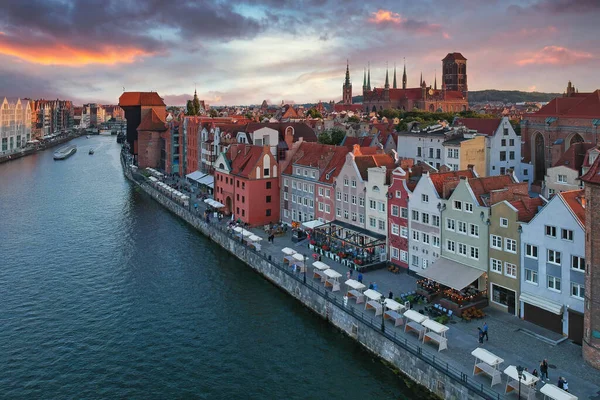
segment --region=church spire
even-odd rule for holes
[[[405,58],[404,60],[404,68],[402,82],[402,88],[405,89],[406,89],[407,84],[407,80],[406,67]]]
[[[434,90],[437,90],[437,73],[435,70],[434,77]]]
[[[393,81],[393,89],[397,89],[397,85],[396,70],[396,65],[394,62],[394,66]]]
[[[423,82],[422,73],[421,71],[420,80],[420,84],[419,85],[421,86]]]
[[[364,68],[363,85],[363,90],[366,89],[367,84],[366,71],[366,67]]]
[[[370,92],[371,89],[370,78],[370,63],[368,63],[368,67],[367,84],[367,88]]]
[[[351,85],[350,84],[349,66],[349,62],[347,59],[347,66],[345,78],[345,83],[343,83],[347,86]]]
[[[387,64],[386,62],[386,76],[384,88],[387,89],[389,89],[390,85],[389,84],[389,74]]]

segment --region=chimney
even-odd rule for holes
[[[474,170],[474,164],[469,164],[467,167],[467,169],[473,172]]]
[[[360,149],[360,145],[356,144],[354,146],[353,144],[353,149],[352,153],[355,155],[362,155]]]

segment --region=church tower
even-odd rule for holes
[[[407,87],[407,82],[406,65],[404,60],[404,68],[402,80],[402,89],[406,89]]]
[[[585,238],[586,242],[585,249],[585,270],[584,329],[582,346],[583,358],[591,365],[596,368],[600,368],[600,156],[595,161],[587,172],[581,179],[585,184]]]
[[[367,88],[367,75],[366,66],[364,70],[363,81],[363,97],[368,89]]]
[[[352,85],[350,81],[349,68],[349,64],[347,60],[347,66],[344,84],[343,85],[343,104],[352,104]]]
[[[442,61],[442,83],[446,85],[446,90],[463,92],[465,95],[468,90],[467,81],[467,59],[460,53],[449,53]]]
[[[397,85],[396,72],[396,66],[394,62],[393,82],[393,89],[397,89]]]

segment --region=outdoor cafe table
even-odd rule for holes
[[[517,369],[514,365],[510,365],[503,371],[509,378],[506,385],[505,394],[515,391],[519,390],[519,379],[521,383],[521,394],[525,396],[528,400],[536,398],[534,384],[539,381],[539,378],[526,371],[522,371],[522,377],[520,380]]]
[[[476,358],[474,368],[473,375],[478,375],[482,373],[486,374],[492,378],[491,386],[502,382],[502,373],[499,369],[500,364],[505,361],[499,357],[485,349],[478,347],[470,353]]]
[[[423,343],[430,341],[438,342],[438,351],[442,350],[447,349],[447,343],[446,332],[450,328],[431,319],[427,319],[422,322],[422,326],[426,328],[426,331],[423,337]]]
[[[331,286],[333,292],[341,290],[340,289],[340,284],[338,279],[343,275],[340,273],[330,268],[323,271],[323,272],[327,277],[325,281],[325,287]]]
[[[547,383],[542,387],[540,391],[544,396],[545,399],[548,398],[555,400],[576,400],[579,398],[570,393],[563,390],[552,384]]]
[[[371,308],[375,310],[375,315],[382,315],[382,307],[381,302],[382,294],[372,289],[369,289],[364,292],[364,295],[369,299],[365,305],[365,310],[369,309]]]
[[[325,282],[326,278],[326,276],[323,271],[324,271],[330,268],[328,265],[320,261],[316,261],[312,264],[315,268],[313,272],[313,278],[318,278],[322,281],[320,282]]]
[[[384,312],[384,319],[392,319],[394,322],[394,326],[398,326],[403,324],[403,319],[400,313],[405,310],[406,307],[392,299],[387,298],[389,299],[385,299],[385,306],[388,310]]]
[[[290,248],[286,247],[282,249],[282,251],[285,255],[283,260],[285,264],[286,261],[289,262],[293,259],[290,257],[294,254],[296,254],[296,251]]]
[[[417,333],[420,341],[425,333],[426,328],[421,325],[424,321],[428,319],[428,317],[413,310],[408,310],[404,312],[404,317],[411,321],[405,324],[405,332],[413,331]]]
[[[345,283],[348,287],[347,296],[349,298],[355,298],[356,300],[356,304],[360,304],[360,303],[364,302],[364,295],[361,291],[365,288],[365,285],[355,280],[351,279],[350,279],[345,282]]]

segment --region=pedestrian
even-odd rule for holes
[[[322,260],[321,255],[319,255],[318,260],[319,261],[321,261]]]
[[[389,299],[393,299],[393,293],[390,289],[388,296]]]
[[[562,377],[559,377],[558,380],[558,385],[557,383],[558,388],[563,389],[564,389],[564,382]]]
[[[370,281],[368,288],[370,289],[374,289],[373,283],[371,282]]]
[[[567,378],[563,378],[563,390],[567,392],[569,391],[568,383],[566,379]]]
[[[482,328],[483,332],[484,337],[485,336],[487,342],[489,338],[488,337],[488,327],[487,322],[484,322],[483,329]]]
[[[350,269],[350,274],[351,278],[353,274],[353,270],[351,269]]]
[[[483,344],[483,337],[484,335],[482,330],[479,326],[477,329],[478,329],[478,342],[481,344]]]
[[[362,283],[363,279],[363,277],[362,273],[359,272],[358,276],[357,278],[359,283]]]
[[[535,369],[532,371],[532,375],[536,377],[537,378],[539,376],[538,371],[539,370]],[[537,385],[537,382],[534,383],[534,389]]]
[[[377,291],[378,289],[378,284],[377,286],[376,282],[373,282],[373,290]]]
[[[297,267],[295,263],[293,265],[293,272],[296,273]]]
[[[548,364],[547,359],[544,359],[540,364],[540,370],[541,380],[543,381],[547,381],[549,380],[548,371]]]
[[[346,277],[347,275],[347,280],[351,279],[350,278],[350,271],[347,271]]]

